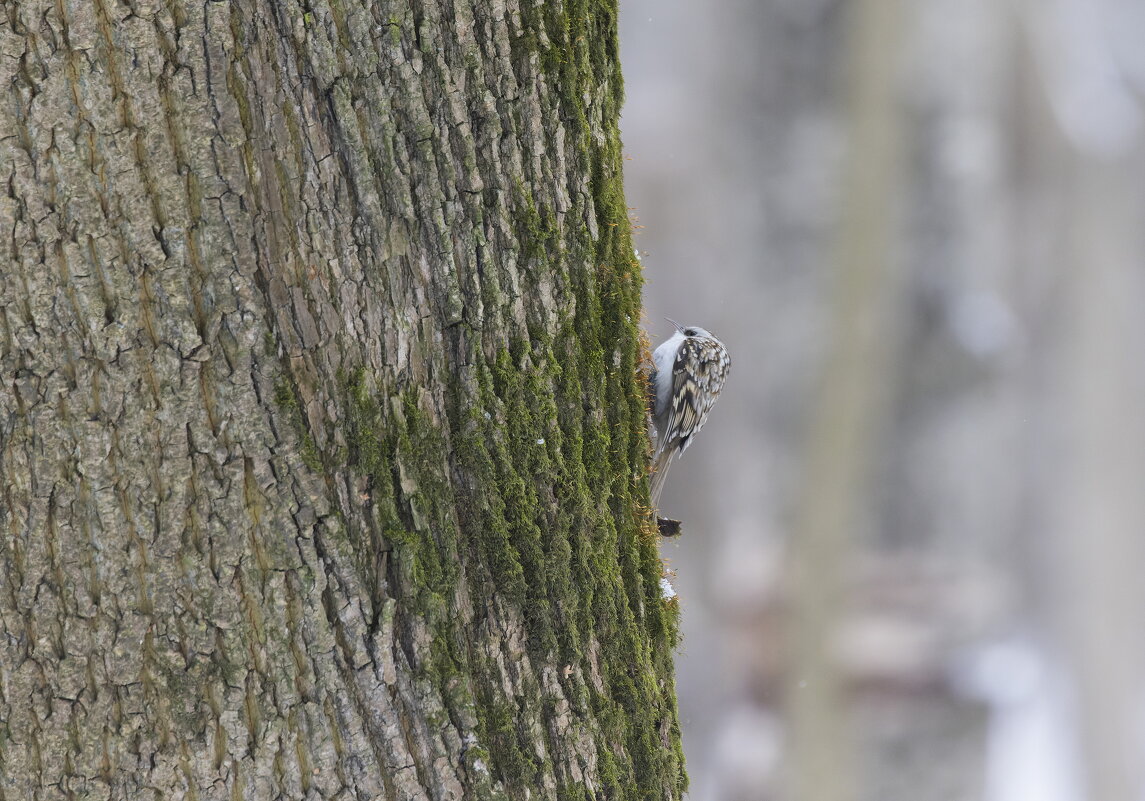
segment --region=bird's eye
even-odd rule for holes
[[[684,330],[684,334],[687,336],[695,336],[697,331],[693,328],[688,328]]]

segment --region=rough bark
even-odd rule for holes
[[[645,507],[647,445],[639,367],[640,272],[631,255],[616,125],[621,92],[613,2],[380,2],[21,0],[0,16],[2,270],[0,312],[0,798],[678,798],[684,786],[672,676],[675,608],[661,600],[654,526]]]

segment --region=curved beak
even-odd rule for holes
[[[670,318],[665,317],[665,319],[673,325],[679,331],[683,331],[684,326],[675,321]]]

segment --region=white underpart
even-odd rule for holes
[[[672,386],[672,375],[676,354],[685,337],[680,331],[676,331],[672,336],[657,347],[653,354],[653,359],[656,369],[656,394],[655,417],[660,418],[667,408],[670,398]],[[662,443],[658,443],[658,448],[662,447]]]

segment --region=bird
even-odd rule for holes
[[[720,394],[730,367],[730,356],[722,342],[705,329],[695,326],[684,326],[666,317],[676,329],[672,336],[657,347],[653,353],[653,366],[650,378],[650,410],[656,438],[653,453],[653,469],[650,494],[653,507],[658,507],[667,472],[674,457],[683,453],[703,426],[712,407]]]

